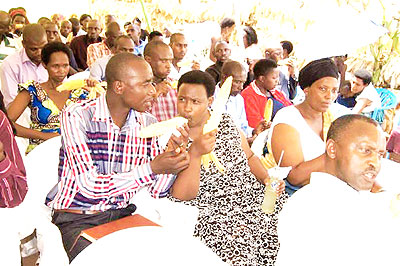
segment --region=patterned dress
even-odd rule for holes
[[[232,265],[273,265],[279,248],[277,232],[277,215],[288,195],[282,195],[277,201],[274,213],[269,215],[262,213],[261,206],[264,195],[264,185],[258,182],[250,170],[246,156],[241,147],[241,140],[239,132],[233,121],[229,115],[224,114],[217,133],[215,153],[226,169],[224,173],[220,173],[212,162],[208,171],[201,165],[199,190],[197,198],[183,203],[199,208],[199,215],[195,230],[194,236],[199,238],[219,256],[226,262]],[[171,196],[170,200],[179,201]]]
[[[60,116],[61,112],[56,105],[41,86],[38,82],[30,81],[23,84],[19,84],[19,90],[26,90],[29,92],[31,100],[29,106],[31,110],[31,123],[30,128],[36,130],[48,133],[60,133]],[[89,92],[81,87],[80,89],[72,90],[69,97],[66,102],[65,107],[80,100],[87,99]],[[35,147],[44,141],[39,139],[30,139],[28,147],[26,153],[28,153]]]

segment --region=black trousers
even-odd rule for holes
[[[136,206],[132,204],[125,207],[127,208],[119,209],[107,210],[107,211],[95,214],[78,214],[63,212],[54,212],[52,219],[52,221],[59,229],[61,231],[63,244],[66,251],[68,255],[70,262],[84,249],[92,243],[84,238],[79,236],[81,232],[82,230],[90,228],[116,220],[130,215],[136,210]],[[79,238],[76,242],[76,240],[79,237]]]

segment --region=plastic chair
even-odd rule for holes
[[[380,123],[382,123],[384,119],[384,111],[390,109],[395,108],[397,104],[397,100],[395,94],[394,94],[389,90],[385,88],[376,88],[377,91],[381,99],[381,108],[377,108],[372,112],[371,117],[373,119]]]

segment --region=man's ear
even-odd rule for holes
[[[337,155],[337,146],[336,142],[332,139],[328,139],[326,145],[326,152],[327,156],[331,159],[335,159]]]
[[[149,55],[145,55],[147,56],[144,56],[145,61],[150,64],[151,60],[151,57]]]
[[[112,88],[115,93],[121,95],[123,93],[124,89],[124,83],[121,81],[114,81],[112,85]]]
[[[214,100],[214,97],[212,96],[210,97],[208,97],[208,107],[212,107],[211,106]]]

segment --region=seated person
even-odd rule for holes
[[[2,95],[0,92],[0,169],[1,173],[0,184],[0,210],[2,214],[2,226],[0,230],[3,239],[7,239],[7,241],[0,241],[0,248],[2,251],[2,261],[7,262],[7,265],[21,265],[20,247],[20,243],[17,229],[13,225],[14,221],[13,220],[14,216],[3,212],[2,208],[13,208],[19,205],[24,199],[27,193],[27,186],[26,173],[21,155],[14,137],[14,131],[12,124],[7,117]]]
[[[398,127],[393,130],[387,143],[387,144],[386,148],[389,154],[389,159],[390,159],[396,162],[400,163],[400,127]]]
[[[273,99],[273,109],[272,120],[279,109],[293,104],[282,94],[284,93],[274,88],[278,85],[279,79],[279,71],[275,62],[268,59],[261,59],[254,65],[254,73],[255,79],[249,86],[245,88],[241,94],[244,99],[247,118],[250,126],[254,128],[264,119],[264,113],[266,104],[268,99]]]
[[[392,196],[385,192],[377,193],[370,193],[381,167],[381,160],[385,153],[385,139],[382,131],[377,122],[364,116],[352,114],[340,117],[332,123],[327,135],[326,150],[321,157],[324,166],[312,173],[309,185],[301,189],[292,196],[284,206],[279,218],[278,230],[280,246],[276,265],[297,265],[301,266],[334,265],[398,265],[398,248],[395,244],[399,237],[400,230],[389,208]]]
[[[351,90],[351,83],[349,80],[345,80],[341,86],[340,86],[338,98],[337,98],[336,102],[348,108],[353,108],[356,104],[356,97],[357,97]]]
[[[352,83],[351,92],[358,95],[355,100],[357,102],[353,109],[353,113],[359,114],[363,114],[369,116],[370,116],[373,111],[377,108],[381,108],[381,99],[378,93],[371,83],[372,79],[372,75],[369,71],[362,69],[355,71]]]
[[[65,109],[62,116],[62,125],[61,129],[62,141],[58,187],[49,194],[48,205],[54,209],[53,222],[61,231],[64,247],[71,261],[91,243],[78,235],[83,230],[131,215],[137,207],[129,202],[141,188],[146,188],[152,196],[156,198],[166,196],[168,189],[174,178],[172,174],[176,174],[187,167],[190,162],[186,151],[176,151],[179,146],[184,144],[184,137],[172,137],[166,152],[162,152],[156,137],[148,138],[138,138],[137,133],[143,128],[157,121],[149,112],[152,105],[156,92],[152,83],[153,77],[150,66],[141,58],[129,53],[121,53],[111,58],[106,69],[107,88],[106,93],[95,99],[72,105]],[[182,128],[181,133],[187,140],[187,130]]]
[[[285,152],[280,166],[288,167],[293,167],[286,180],[286,191],[290,194],[294,193],[298,188],[309,183],[310,173],[321,169],[323,161],[322,158],[324,151],[326,135],[333,118],[329,109],[333,101],[336,99],[338,91],[338,73],[337,68],[331,59],[321,59],[310,62],[299,72],[299,83],[305,94],[305,99],[301,104],[284,108],[277,113],[271,126],[268,141],[268,160],[277,163],[283,151]]]
[[[230,115],[232,119],[235,123],[237,127],[243,131],[244,135],[248,138],[249,144],[251,144],[257,135],[268,128],[269,126],[268,122],[264,120],[261,120],[254,129],[249,126],[247,121],[244,100],[240,93],[242,91],[244,82],[246,81],[246,71],[243,65],[236,61],[227,61],[223,66],[221,72],[221,82],[217,84],[215,91],[214,96],[218,94],[220,87],[230,75],[233,77],[231,92],[229,98],[225,107],[225,111]]]
[[[96,80],[100,82],[105,80],[105,73],[106,65],[113,55],[120,53],[125,52],[133,53],[134,49],[135,46],[133,41],[129,36],[125,35],[120,35],[122,36],[118,36],[115,40],[115,43],[112,49],[113,50],[113,54],[107,55],[95,61],[90,69],[90,74],[89,78],[92,79]]]
[[[19,124],[15,124],[17,131],[17,136],[27,138],[29,138],[29,145],[26,152],[30,151],[37,145],[48,139],[59,135],[60,131],[60,114],[62,109],[66,106],[82,99],[86,99],[89,92],[82,88],[71,91],[66,91],[58,92],[56,89],[65,79],[68,73],[70,66],[69,67],[70,50],[67,45],[60,42],[53,42],[48,44],[43,48],[41,56],[43,64],[47,70],[50,79],[43,83],[32,81],[23,84],[19,84],[19,93],[8,109],[8,113],[11,120],[15,122],[28,106],[31,110],[31,125],[29,129]]]
[[[215,83],[219,82],[221,77],[221,73],[222,65],[229,60],[231,54],[231,50],[228,44],[224,41],[218,41],[215,45],[215,49],[214,53],[216,61],[213,65],[209,66],[205,71],[211,75],[214,79]]]
[[[178,82],[178,114],[188,119],[189,133],[189,144],[187,148],[190,156],[190,163],[188,168],[179,173],[170,191],[171,199],[175,201],[181,201],[187,205],[196,206],[199,210],[199,216],[194,235],[209,247],[226,262],[232,265],[270,265],[274,263],[276,254],[279,247],[276,232],[277,214],[281,208],[283,201],[283,196],[276,202],[275,213],[268,216],[262,212],[261,205],[263,201],[265,184],[270,182],[269,175],[258,158],[250,149],[243,133],[238,129],[228,114],[223,114],[222,119],[217,129],[207,134],[203,134],[203,128],[210,117],[209,108],[212,104],[215,85],[212,77],[206,72],[196,70],[185,73]],[[226,168],[222,174],[213,162],[207,170],[201,163],[201,156],[210,152],[214,151],[220,162]],[[282,181],[279,188],[281,192],[284,187]]]

